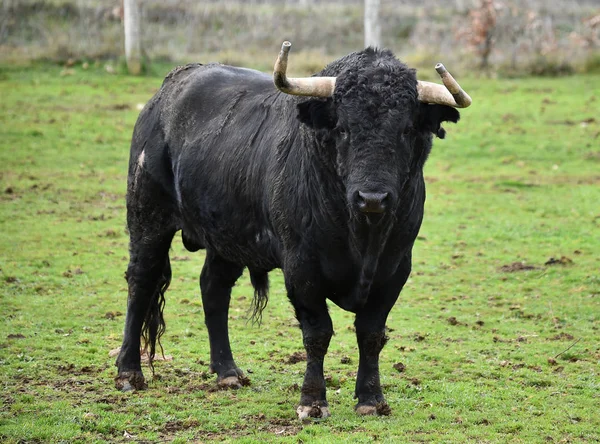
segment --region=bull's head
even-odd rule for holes
[[[288,54],[291,46],[290,42],[284,42],[274,69],[274,83],[279,90],[288,94],[316,98],[298,104],[299,120],[317,130],[325,143],[334,145],[336,166],[346,188],[349,206],[357,213],[372,216],[394,210],[403,197],[402,193],[407,182],[421,170],[429,152],[433,133],[442,139],[445,133],[440,124],[445,121],[458,122],[459,114],[455,108],[465,108],[471,104],[471,99],[441,63],[435,66],[445,85],[416,80],[415,72],[396,59],[390,52],[371,50],[345,57],[327,67],[323,73],[334,72],[336,77],[287,78],[286,74]]]

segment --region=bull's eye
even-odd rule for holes
[[[346,130],[345,128],[339,127],[338,126],[337,130],[339,137],[343,140],[347,140],[349,136],[349,134]]]

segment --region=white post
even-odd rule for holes
[[[128,70],[130,74],[139,75],[142,69],[142,53],[141,30],[141,8],[138,0],[124,0],[124,21],[125,43],[125,53]]]
[[[365,0],[364,7],[365,5],[364,18],[364,38],[365,46],[381,47],[381,27],[379,15],[380,5],[380,0]]]

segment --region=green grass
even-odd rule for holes
[[[123,394],[112,387],[116,369],[108,352],[120,345],[127,294],[123,275],[127,262],[124,199],[129,141],[140,103],[147,101],[160,85],[162,77],[131,78],[76,66],[72,75],[61,76],[61,67],[36,65],[26,68],[3,67],[0,71],[0,206],[0,384],[0,440],[7,442],[231,441],[250,442],[591,442],[600,439],[600,275],[600,124],[597,111],[600,101],[600,76],[578,76],[561,79],[494,80],[466,79],[463,83],[474,99],[473,107],[462,112],[462,123],[448,126],[448,139],[436,141],[426,168],[428,194],[425,221],[415,248],[413,273],[388,321],[390,341],[382,353],[382,383],[393,414],[389,418],[356,417],[352,395],[358,357],[350,314],[331,306],[336,331],[326,361],[332,418],[305,425],[294,419],[305,365],[287,363],[290,354],[302,351],[302,342],[279,272],[271,273],[272,293],[261,328],[247,322],[252,289],[246,276],[235,287],[230,320],[233,350],[239,365],[248,372],[253,385],[235,392],[215,391],[214,376],[208,373],[209,349],[197,282],[203,255],[187,253],[177,238],[172,247],[173,282],[167,294],[165,351],[173,360],[156,362],[156,374],[147,391]],[[402,373],[393,368],[399,361],[407,367]]]

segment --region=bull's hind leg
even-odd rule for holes
[[[231,388],[239,388],[250,383],[243,373],[236,365],[232,355],[228,332],[228,312],[232,287],[243,272],[243,267],[228,261],[219,256],[211,249],[207,249],[206,259],[200,277],[200,285],[206,324],[209,336],[211,361],[210,366],[211,370],[217,374],[217,381],[220,386]]]
[[[127,312],[122,346],[117,360],[118,374],[115,379],[116,387],[121,390],[125,391],[145,388],[145,381],[141,368],[140,349],[143,336],[150,360],[154,357],[156,342],[164,331],[165,326],[162,311],[164,304],[164,294],[169,285],[171,277],[171,269],[168,254],[169,248],[174,232],[169,232],[157,237],[151,241],[143,236],[130,242],[130,260],[126,275],[129,288]]]
[[[168,253],[172,239],[177,228],[174,218],[175,211],[169,193],[146,173],[143,167],[143,151],[134,167],[138,169],[130,173],[127,197],[127,222],[130,238],[129,247],[130,259],[126,274],[128,285],[128,302],[122,346],[117,360],[118,374],[115,379],[116,387],[124,391],[144,388],[146,384],[141,369],[140,348],[142,337],[144,341],[144,347],[149,354],[151,369],[156,345],[165,329],[163,316],[164,294],[169,285],[171,277],[171,270]]]

